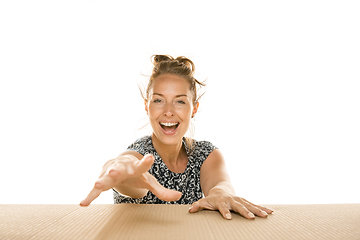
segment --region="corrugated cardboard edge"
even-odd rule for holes
[[[242,238],[247,239],[360,239],[360,204],[300,205],[270,205],[269,207],[275,210],[274,214],[265,219],[257,217],[256,220],[248,220],[234,213],[232,220],[224,220],[218,211],[201,211],[197,213],[188,213],[188,205],[138,205],[134,204],[100,205],[95,204],[85,208],[73,205],[0,205],[0,239],[145,239],[238,239]]]

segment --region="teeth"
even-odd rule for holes
[[[168,127],[177,125],[179,123],[160,123],[161,125],[166,126]]]

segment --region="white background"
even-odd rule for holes
[[[238,195],[259,204],[316,203],[345,203],[360,202],[359,185],[360,135],[360,10],[358,1],[318,1],[142,1],[19,1],[13,0],[0,2],[0,115],[0,203],[66,203],[77,204],[87,195],[105,162],[115,157],[137,138],[149,133],[149,128],[138,130],[147,120],[137,84],[145,82],[152,69],[150,55],[157,54],[184,55],[193,60],[197,68],[197,79],[207,80],[207,87],[195,123],[197,140],[207,140],[218,146],[225,156],[232,181]],[[110,191],[101,196],[95,203],[113,203]]]

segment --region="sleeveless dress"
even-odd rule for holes
[[[155,158],[154,163],[148,172],[153,175],[161,185],[167,188],[182,192],[182,196],[178,201],[168,202],[159,199],[150,191],[142,198],[132,198],[122,195],[113,189],[114,204],[125,203],[150,204],[191,204],[197,201],[203,197],[203,195],[200,183],[200,168],[209,155],[216,147],[208,141],[199,141],[193,140],[194,147],[190,153],[184,137],[183,140],[183,144],[186,150],[188,157],[188,163],[184,173],[175,173],[169,170],[156,151],[153,145],[151,136],[146,136],[137,140],[127,148],[127,151],[135,151],[143,155],[152,154]]]

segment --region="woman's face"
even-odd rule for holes
[[[145,109],[149,117],[151,126],[156,137],[158,139],[164,144],[171,145],[178,144],[187,131],[189,127],[191,117],[193,117],[197,111],[198,107],[198,103],[193,107],[193,95],[190,90],[190,84],[186,79],[172,74],[162,74],[153,80],[152,89],[149,94],[148,100],[145,104]]]

